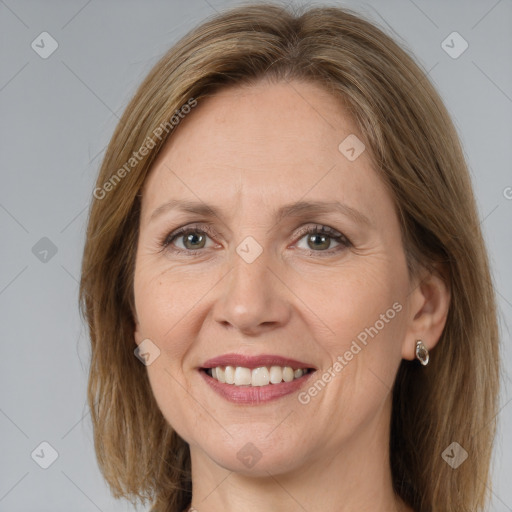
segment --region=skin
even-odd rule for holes
[[[322,510],[326,512],[411,511],[393,494],[388,448],[392,387],[401,359],[413,359],[416,339],[422,339],[430,351],[437,344],[446,320],[450,294],[439,277],[425,273],[409,277],[394,202],[373,167],[368,149],[352,162],[337,147],[351,133],[364,140],[341,103],[318,85],[296,81],[273,84],[263,81],[249,87],[232,87],[202,101],[179,125],[153,165],[142,192],[142,211],[135,270],[135,343],[148,338],[160,349],[160,355],[147,369],[153,393],[165,418],[190,445],[193,483],[193,506],[201,512]],[[318,369],[313,383],[345,353],[361,331],[373,325],[397,302],[403,308],[396,314],[306,405],[299,402],[295,393],[267,403],[242,405],[226,401],[207,386],[197,368],[209,358],[231,352],[251,355],[276,354],[308,362]],[[300,200],[340,201],[368,217],[368,225],[336,212],[277,220],[272,213],[279,206]],[[172,199],[198,200],[222,209],[218,216],[209,217],[169,210],[150,220],[153,210]],[[181,226],[194,226],[209,221],[214,235],[188,243],[183,234],[164,250],[159,241]],[[352,242],[347,247],[328,236],[324,244],[318,235],[298,234],[300,228],[326,225],[345,235]],[[235,251],[248,235],[254,238],[264,251],[250,264]],[[262,457],[249,469],[236,456],[248,442],[255,446]],[[198,256],[172,253],[172,248],[195,252]]]

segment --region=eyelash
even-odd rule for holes
[[[169,246],[178,238],[193,233],[199,233],[214,238],[215,235],[212,229],[207,225],[201,224],[180,228],[173,232],[168,234],[159,241],[160,246],[162,251],[168,250],[177,254],[185,254],[188,256],[200,256],[201,250],[185,250],[177,248],[170,249]],[[330,256],[352,245],[349,239],[341,233],[327,226],[319,225],[302,229],[297,235],[297,242],[306,235],[315,234],[326,235],[342,245],[335,248],[323,251],[305,250],[310,256],[325,255]]]

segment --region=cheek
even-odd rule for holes
[[[169,424],[186,440],[191,427],[186,420],[191,410],[198,411],[202,410],[197,404],[194,390],[192,390],[184,372],[184,362],[194,338],[191,322],[197,322],[198,301],[205,294],[200,292],[204,282],[198,279],[188,280],[168,270],[163,271],[155,265],[141,265],[135,270],[134,283],[135,304],[139,325],[139,339],[149,339],[158,347],[159,355],[147,368],[150,385],[155,399],[161,412]]]
[[[147,368],[149,381],[153,396],[162,414],[167,422],[183,439],[190,443],[194,439],[190,437],[196,422],[205,422],[209,419],[204,415],[205,406],[194,396],[194,392],[190,388],[179,369],[170,367],[168,363],[169,359],[164,354]],[[190,412],[194,411],[193,418],[191,418]]]
[[[189,276],[182,272],[178,272],[168,266],[159,269],[157,265],[142,265],[136,269],[134,283],[135,305],[140,326],[141,335],[151,339],[172,356],[176,356],[185,345],[186,338],[182,335],[185,328],[196,322],[201,300],[212,286],[213,281],[206,275],[198,277],[197,274]]]
[[[317,273],[314,280],[298,280],[293,292],[299,297],[305,297],[304,302],[316,316],[314,322],[318,326],[317,331],[323,334],[324,343],[328,343],[330,353],[334,355],[347,349],[351,341],[358,338],[364,343],[365,336],[371,340],[371,334],[377,335],[376,328],[380,338],[395,339],[402,328],[400,321],[400,312],[403,308],[403,302],[407,288],[406,267],[398,262],[393,263],[390,259],[368,257],[336,270],[331,269],[323,274]]]
[[[182,437],[188,441],[190,426],[187,422],[191,411],[195,411],[194,422],[201,416],[208,404],[202,404],[202,397],[197,395],[197,391],[191,387],[189,371],[192,359],[190,355],[206,315],[204,304],[208,293],[222,276],[215,272],[189,273],[171,267],[168,263],[159,265],[155,263],[149,265],[140,265],[136,270],[134,278],[135,305],[140,326],[140,339],[149,338],[159,347],[160,355],[147,369],[149,379],[153,394],[164,417]],[[204,416],[203,421],[209,420]]]
[[[351,410],[355,418],[379,406],[391,388],[401,359],[401,348],[406,326],[405,300],[407,292],[407,271],[404,256],[398,253],[392,257],[369,257],[344,268],[334,278],[316,279],[316,286],[309,286],[298,292],[309,298],[307,302],[319,316],[316,341],[321,344],[330,363],[336,376],[326,387],[331,389],[324,399],[338,403],[344,402],[343,411]]]

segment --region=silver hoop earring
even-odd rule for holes
[[[424,367],[427,365],[429,361],[429,352],[422,340],[417,340],[416,343],[416,357]]]

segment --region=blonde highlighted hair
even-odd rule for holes
[[[92,349],[88,387],[88,398],[94,430],[94,443],[99,466],[115,497],[124,497],[133,502],[151,500],[155,511],[181,512],[191,501],[190,453],[187,445],[164,419],[152,394],[145,366],[134,356],[133,280],[140,208],[140,192],[151,165],[173,130],[154,136],[158,127],[166,124],[191,99],[198,101],[229,85],[249,85],[264,79],[276,81],[306,80],[318,84],[346,103],[374,160],[375,169],[389,187],[396,205],[410,271],[440,263],[446,268],[452,295],[446,326],[426,368],[403,359],[394,385],[390,445],[390,464],[396,493],[417,512],[458,512],[483,510],[487,501],[499,382],[498,330],[494,291],[471,183],[459,139],[445,106],[424,72],[398,43],[354,11],[337,7],[314,7],[295,11],[272,3],[242,5],[210,18],[176,43],[151,70],[127,107],[110,141],[97,179],[96,190],[89,213],[80,284],[80,309],[88,325]],[[442,452],[455,440],[468,452],[468,459],[455,470],[442,459]],[[104,186],[116,174],[123,177],[113,187]],[[126,172],[119,172],[135,154],[139,155]],[[142,156],[140,150],[151,137],[151,146]]]

